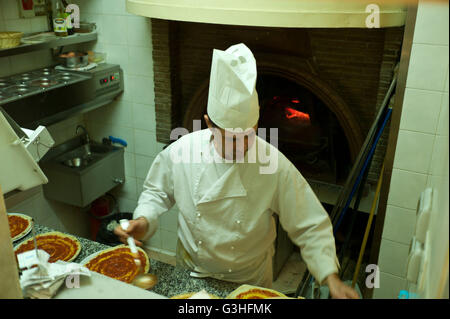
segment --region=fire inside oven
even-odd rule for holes
[[[349,148],[344,133],[335,116],[326,105],[311,92],[305,88],[289,80],[276,76],[260,75],[257,84],[260,106],[260,114],[259,127],[265,127],[269,133],[269,128],[278,128],[278,148],[299,170],[305,178],[336,184],[343,184],[351,165]],[[270,141],[269,136],[266,141]]]

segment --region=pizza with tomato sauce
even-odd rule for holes
[[[36,235],[37,248],[46,251],[50,255],[49,262],[55,262],[59,260],[67,262],[73,261],[79,254],[81,250],[81,245],[79,241],[73,236],[59,232],[55,231]],[[34,249],[34,239],[30,238],[17,246],[15,249],[16,256],[21,253]]]
[[[257,299],[288,298],[287,296],[277,291],[270,289],[256,286],[246,285],[242,285],[230,293],[225,299]]]
[[[10,213],[9,215],[8,213],[8,220],[11,237],[13,241],[15,241],[23,237],[28,234],[31,230],[33,223],[32,218],[26,215],[14,213]]]
[[[82,261],[83,265],[90,270],[104,275],[114,279],[122,281],[127,283],[131,283],[141,269],[135,265],[133,256],[131,253],[129,246],[124,245],[120,245],[102,251]],[[150,263],[147,254],[141,248],[137,247],[139,254],[139,258],[144,269],[144,273],[148,272],[150,268]]]

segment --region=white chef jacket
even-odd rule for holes
[[[150,238],[155,232],[158,226],[158,217],[177,203],[179,211],[178,218],[178,237],[193,266],[195,272],[212,277],[234,282],[270,287],[272,283],[272,257],[274,253],[274,241],[276,237],[276,227],[273,214],[278,214],[280,224],[294,244],[300,247],[302,257],[314,277],[321,283],[329,275],[338,272],[339,264],[337,258],[331,222],[327,213],[304,178],[291,162],[271,144],[258,137],[249,150],[255,147],[269,150],[278,158],[278,167],[274,174],[261,174],[259,168],[265,165],[258,158],[252,163],[218,163],[209,159],[222,159],[215,150],[212,140],[212,133],[208,128],[185,135],[158,154],[148,173],[133,218],[145,217],[149,223],[149,229],[143,240]],[[189,162],[174,161],[170,153],[176,150],[188,151],[191,157]]]

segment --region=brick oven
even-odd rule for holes
[[[243,42],[253,51],[257,62],[258,74],[257,88],[261,109],[259,127],[279,127],[279,149],[296,165],[306,178],[333,184],[343,184],[353,161],[356,157],[389,85],[395,64],[398,60],[402,41],[403,27],[371,29],[357,28],[277,28],[198,23],[152,19],[152,39],[153,47],[157,141],[170,144],[170,130],[181,125],[192,131],[193,119],[201,119],[206,110],[211,60],[213,48],[224,50],[232,44]],[[385,135],[377,149],[368,179],[368,183],[374,183],[378,178],[387,143]],[[295,115],[295,111],[306,114],[309,118],[308,124]]]

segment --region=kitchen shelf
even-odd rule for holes
[[[65,46],[69,45],[95,41],[97,40],[97,32],[91,32],[89,33],[80,33],[65,37],[57,38],[52,38],[51,40],[39,43],[31,44],[22,44],[16,47],[4,49],[0,49],[0,57],[12,56],[14,55],[36,51],[49,49],[57,47]]]

